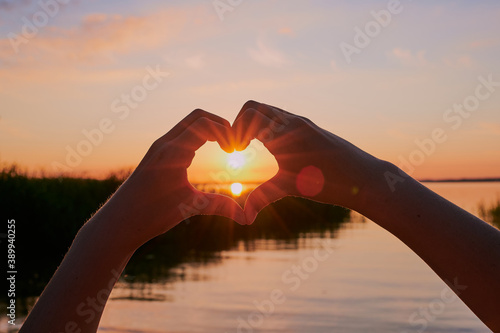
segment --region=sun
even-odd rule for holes
[[[240,195],[243,189],[243,187],[241,183],[232,183],[231,186],[231,191],[233,195],[238,196]]]
[[[239,169],[243,167],[245,165],[246,161],[245,157],[241,152],[235,151],[235,152],[228,154],[227,161],[228,165],[233,169]]]

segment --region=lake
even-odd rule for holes
[[[425,263],[396,238],[372,222],[353,212],[350,219],[333,230],[302,232],[296,240],[256,239],[250,247],[242,241],[229,250],[219,251],[215,257],[207,261],[184,262],[172,268],[168,279],[134,287],[121,281],[113,291],[102,318],[99,332],[293,332],[489,332],[489,330],[449,289]],[[425,183],[428,187],[477,216],[479,204],[493,205],[500,196],[500,183]],[[3,317],[0,326],[4,331],[7,325]]]

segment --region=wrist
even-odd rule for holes
[[[390,215],[389,206],[399,187],[403,186],[403,183],[413,179],[396,166],[387,161],[374,158],[370,165],[370,175],[364,185],[360,190],[360,200],[358,200],[357,205],[354,209],[365,216],[380,224],[380,221],[386,221],[385,217]]]
[[[130,221],[134,219],[134,214],[131,214],[129,209],[125,209],[121,207],[119,202],[115,202],[113,196],[87,223],[94,231],[96,237],[104,237],[108,242],[112,243],[114,250],[126,255],[134,253],[145,242],[140,238],[140,234],[130,228]]]

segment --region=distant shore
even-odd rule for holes
[[[457,179],[427,179],[420,180],[418,181],[426,183],[443,182],[493,182],[500,182],[500,178],[459,178]]]

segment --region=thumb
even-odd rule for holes
[[[252,224],[260,211],[270,204],[289,195],[294,195],[294,185],[290,186],[290,180],[282,175],[279,174],[259,186],[251,192],[246,201],[244,210],[247,224]]]
[[[243,210],[239,204],[234,200],[226,196],[221,195],[212,193],[207,193],[199,191],[198,195],[202,195],[204,199],[203,200],[205,203],[202,209],[200,209],[200,214],[207,215],[216,215],[226,217],[231,219],[242,225],[247,224],[246,218]]]

